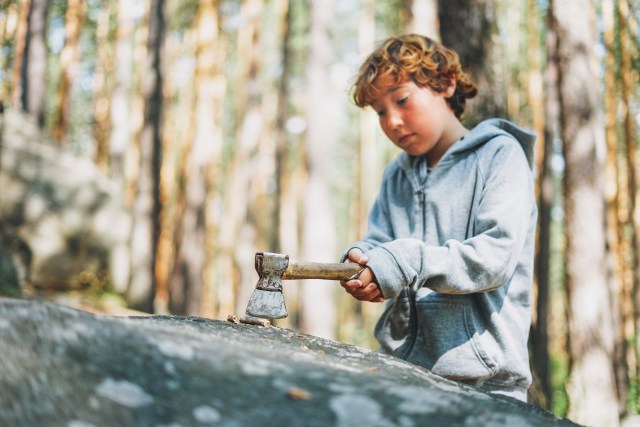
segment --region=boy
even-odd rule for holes
[[[346,291],[360,301],[387,302],[386,309],[374,329],[384,352],[425,367],[444,377],[469,384],[481,390],[526,401],[531,378],[528,362],[527,341],[531,315],[530,305],[533,270],[534,240],[537,212],[531,168],[535,136],[502,119],[486,120],[469,131],[460,123],[467,99],[477,95],[475,86],[462,71],[457,54],[428,38],[416,34],[389,38],[369,56],[361,67],[354,89],[354,100],[359,107],[371,106],[378,114],[381,127],[388,138],[404,151],[385,169],[380,193],[370,214],[368,231],[364,239],[351,245],[342,260],[368,266],[358,278],[342,283]]]

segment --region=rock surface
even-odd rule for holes
[[[494,398],[453,382],[447,381],[403,361],[349,345],[298,333],[287,329],[262,327],[201,318],[166,316],[134,317],[115,317],[96,315],[43,301],[0,298],[0,426],[54,426],[77,427],[102,426],[361,426],[567,426],[576,425],[567,420],[560,420],[537,408],[514,400]]]

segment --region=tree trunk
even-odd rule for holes
[[[127,295],[127,299],[132,307],[149,312],[153,311],[156,283],[155,273],[159,231],[159,216],[161,211],[160,186],[161,147],[163,96],[162,88],[163,84],[162,62],[165,26],[164,0],[151,0],[148,25],[147,56],[144,66],[144,78],[142,90],[144,99],[144,122],[140,142],[139,175],[137,181],[137,190],[134,205],[134,223],[131,242],[132,276]]]
[[[22,62],[20,83],[21,87],[21,105],[23,110],[35,117],[40,127],[44,126],[45,114],[46,84],[47,50],[46,41],[46,28],[48,5],[48,0],[32,0],[24,2],[29,6],[27,33],[25,40],[24,51],[22,55]]]
[[[53,128],[53,135],[60,142],[64,144],[69,143],[69,129],[71,109],[71,99],[73,82],[76,77],[80,51],[79,40],[84,18],[84,0],[68,0],[67,9],[65,15],[65,43],[61,53],[60,65],[62,74],[61,78],[58,103],[57,108],[58,117]]]
[[[368,216],[380,187],[381,173],[383,169],[382,160],[382,149],[377,142],[388,144],[388,141],[379,141],[376,136],[379,126],[376,114],[369,108],[358,110],[359,131],[359,139],[357,149],[357,165],[354,190],[349,194],[352,201],[348,241],[353,242],[361,239],[366,233],[368,226]],[[341,292],[338,301],[338,320],[340,325],[338,339],[354,343],[365,347],[370,346],[373,333],[372,326],[380,315],[379,309],[382,305],[357,301],[348,294]],[[366,57],[374,48],[376,43],[375,34],[376,28],[374,0],[363,1],[358,30],[358,50],[362,58]],[[419,20],[415,10],[417,6],[413,3],[412,23],[418,21],[424,24],[425,20]],[[429,20],[429,27],[433,30],[433,23]],[[343,332],[349,332],[348,336]]]
[[[640,327],[640,314],[637,310],[640,306],[640,298],[638,291],[640,284],[640,249],[639,245],[640,225],[640,205],[637,176],[638,167],[637,160],[637,127],[633,104],[637,102],[638,86],[637,82],[638,74],[637,64],[632,63],[638,59],[638,38],[637,19],[632,10],[628,0],[618,0],[618,25],[620,41],[620,92],[622,111],[622,133],[626,163],[628,196],[629,200],[628,209],[628,226],[626,234],[630,242],[630,248],[628,256],[630,257],[629,280],[623,291],[623,307],[625,331],[625,338],[630,342],[636,342],[636,348],[629,348],[627,354],[627,362],[632,388],[637,391],[639,386],[638,379],[638,357],[640,353],[640,342],[637,338]],[[629,409],[633,411],[637,411],[638,402],[634,402]]]
[[[616,7],[613,0],[603,0],[602,5],[605,49],[604,100],[606,124],[605,136],[607,144],[606,183],[608,253],[610,253],[611,285],[615,299],[614,307],[619,307],[613,311],[616,322],[616,333],[614,361],[617,389],[620,410],[624,410],[629,388],[629,377],[633,368],[633,347],[627,345],[625,337],[633,337],[633,316],[630,298],[626,291],[631,288],[633,266],[629,265],[630,240],[624,229],[629,222],[627,181],[625,177],[627,173],[626,163],[621,161],[617,133],[619,127],[617,117],[618,89],[617,75],[615,13]],[[625,330],[626,325],[632,326],[629,335]]]
[[[109,174],[120,186],[124,186],[125,165],[124,158],[127,147],[131,144],[133,125],[131,117],[132,112],[129,95],[131,89],[133,74],[133,42],[134,27],[131,4],[129,0],[119,0],[117,7],[117,32],[115,50],[115,65],[114,86],[111,97],[110,121],[111,131],[109,137]]]
[[[295,157],[300,151],[295,148],[296,144],[292,140],[296,135],[292,132],[288,134],[287,129],[288,108],[291,102],[289,90],[292,77],[292,68],[295,52],[290,44],[295,37],[293,25],[294,19],[294,3],[287,0],[281,0],[278,15],[280,24],[279,33],[281,74],[278,80],[277,91],[277,108],[275,120],[275,149],[274,158],[275,164],[276,186],[274,193],[275,204],[272,219],[273,229],[272,240],[269,246],[274,252],[289,254],[298,254],[300,241],[298,230],[299,192],[297,188],[300,182],[297,175],[300,169]],[[300,290],[299,286],[289,286],[285,294],[285,301],[289,314],[287,318],[278,322],[279,326],[297,329],[301,328],[299,302]]]
[[[291,37],[291,23],[292,10],[288,0],[282,0],[282,9],[279,14],[280,29],[280,62],[282,69],[278,83],[275,131],[275,184],[274,197],[276,201],[272,218],[272,228],[277,231],[272,234],[272,239],[270,246],[275,252],[281,252],[284,238],[283,234],[286,224],[282,224],[282,209],[286,192],[285,188],[288,184],[287,177],[290,173],[287,158],[287,142],[286,127],[288,99],[289,95],[288,91],[291,68],[291,51],[289,46]]]
[[[565,203],[566,229],[565,280],[568,298],[568,312],[570,375],[568,389],[570,404],[570,418],[579,423],[597,426],[614,426],[618,424],[618,412],[615,381],[612,365],[614,346],[614,334],[611,295],[607,286],[605,247],[605,221],[603,183],[604,174],[603,153],[603,130],[598,122],[599,106],[597,87],[592,84],[598,79],[591,52],[598,39],[594,33],[593,10],[590,2],[586,0],[550,1],[549,16],[549,28],[556,36],[558,54],[560,119],[565,158]]]
[[[481,120],[491,117],[506,117],[507,109],[507,98],[508,90],[506,77],[500,65],[504,54],[498,42],[497,31],[497,0],[438,0],[439,9],[440,31],[443,44],[457,51],[463,67],[469,74],[478,87],[478,96],[469,103],[465,113],[465,123],[471,126]],[[459,36],[464,33],[464,37]]]
[[[108,85],[109,77],[112,73],[113,56],[112,55],[110,31],[110,25],[112,14],[112,5],[109,3],[99,10],[99,14],[96,32],[97,48],[96,66],[93,79],[93,114],[94,122],[92,128],[95,146],[94,155],[94,161],[103,173],[106,173],[108,169],[108,147],[110,123],[109,122],[109,115],[110,105],[108,95]]]
[[[22,94],[25,90],[22,83],[23,77],[23,70],[25,63],[24,57],[26,52],[26,48],[28,35],[29,17],[31,4],[31,0],[24,0],[20,5],[16,18],[15,41],[15,53],[13,59],[11,98],[12,104],[26,112],[26,108]],[[16,13],[15,8],[9,12]]]
[[[20,69],[12,70],[13,58],[19,51],[19,47],[15,38],[17,30],[15,23],[19,21],[20,11],[17,2],[13,2],[6,7],[3,15],[0,19],[0,26],[2,46],[12,43],[15,45],[15,55],[8,52],[0,58],[0,70],[4,76],[13,76],[13,71],[17,71],[19,77]],[[0,84],[0,104],[4,106],[13,103],[14,96],[12,85],[16,83],[15,75],[14,78],[4,78]],[[25,17],[24,29],[23,40],[26,33],[26,19]],[[19,92],[15,94],[19,100],[20,95]],[[24,44],[21,49],[24,50]],[[19,105],[17,102],[13,104]]]
[[[431,38],[435,40],[440,40],[440,30],[438,14],[438,0],[412,0],[411,10],[412,18],[409,27],[409,32],[420,34]]]
[[[331,106],[327,94],[331,92],[330,82],[328,78],[329,68],[333,60],[332,54],[334,50],[330,39],[329,30],[334,18],[334,0],[313,1],[311,8],[311,20],[308,68],[308,85],[306,161],[308,175],[304,204],[303,229],[303,247],[302,252],[304,260],[320,262],[335,262],[335,232],[330,183],[333,148],[332,143],[336,139],[332,131]],[[304,330],[314,335],[330,338],[335,337],[336,323],[336,314],[333,295],[335,288],[331,284],[314,281],[308,281],[302,284],[302,322]]]
[[[222,103],[222,91],[219,73],[223,59],[218,50],[218,20],[217,11],[218,5],[216,0],[200,1],[196,21],[196,65],[195,88],[196,92],[195,107],[194,139],[187,154],[186,167],[179,192],[183,193],[183,208],[181,216],[177,220],[177,228],[174,239],[175,249],[174,267],[169,284],[169,306],[172,313],[184,315],[192,315],[201,314],[202,300],[205,284],[204,276],[206,263],[205,250],[207,232],[206,209],[210,191],[208,180],[209,175],[216,175],[215,167],[219,153],[222,147],[222,137],[219,125],[220,115],[219,110]]]
[[[259,171],[258,151],[265,126],[264,115],[261,110],[261,105],[264,88],[260,86],[261,55],[260,44],[262,32],[262,19],[264,11],[264,0],[244,0],[240,11],[245,21],[238,35],[237,51],[242,53],[239,58],[240,68],[237,78],[236,98],[238,102],[236,107],[240,114],[236,130],[237,142],[234,146],[234,156],[229,172],[228,183],[225,187],[225,211],[220,233],[222,281],[232,287],[235,311],[243,313],[250,295],[256,283],[254,264],[255,244],[257,236],[257,216],[261,214],[254,209],[257,198],[256,188],[252,184]]]
[[[553,179],[550,161],[553,153],[554,128],[558,112],[558,102],[556,88],[557,71],[556,64],[551,60],[547,59],[547,92],[543,92],[543,82],[539,57],[540,45],[538,38],[542,27],[539,16],[537,0],[527,0],[527,24],[529,39],[528,64],[530,68],[528,72],[528,96],[532,111],[534,127],[538,136],[536,150],[536,166],[539,174],[536,186],[539,210],[538,221],[538,250],[536,256],[536,294],[535,309],[531,332],[531,358],[534,380],[533,396],[531,400],[539,406],[549,409],[552,397],[548,331],[549,309],[551,238],[551,214],[554,190]]]
[[[357,185],[355,197],[355,216],[354,223],[351,229],[355,232],[349,237],[349,241],[358,241],[366,234],[368,226],[368,215],[373,205],[380,181],[378,150],[376,146],[376,133],[379,126],[376,114],[370,109],[360,109],[359,114],[360,139],[358,146],[358,168]],[[359,52],[362,57],[366,57],[375,47],[375,21],[374,0],[365,0],[359,26],[358,37]]]

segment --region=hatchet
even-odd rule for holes
[[[366,267],[355,263],[322,263],[289,261],[289,255],[265,252],[258,252],[255,256],[255,267],[259,277],[256,287],[249,300],[246,311],[248,315],[260,318],[275,319],[284,318],[288,316],[283,295],[282,280],[309,279],[338,280],[349,280],[357,278]]]

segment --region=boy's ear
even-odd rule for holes
[[[456,81],[455,79],[451,79],[448,81],[448,85],[444,92],[442,93],[445,98],[449,98],[453,96],[455,92],[456,88]]]

